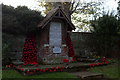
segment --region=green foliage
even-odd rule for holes
[[[13,36],[11,35],[5,34],[7,33],[2,33],[2,61],[3,65],[8,64],[10,63],[10,59],[11,53],[10,53],[12,50],[13,45],[14,41],[13,40]]]
[[[103,54],[105,55],[103,56],[110,56],[108,55],[110,50],[112,49],[114,45],[116,45],[117,38],[118,38],[117,34],[119,30],[118,20],[115,18],[117,17],[115,17],[111,14],[112,15],[104,14],[102,18],[101,16],[100,18],[96,20],[91,22],[91,24],[94,28],[95,29],[91,30],[94,34],[96,38],[96,42],[95,43],[98,53]]]
[[[43,18],[43,16],[41,16],[41,12],[40,12],[33,10],[28,9],[26,6],[18,6],[17,8],[13,8],[12,6],[3,5],[2,3],[2,14],[3,12],[2,19],[3,19],[2,22],[2,26],[3,32],[18,34],[23,34],[27,33],[27,32],[35,29],[39,23]]]
[[[91,30],[88,29],[92,27],[89,26],[89,17],[90,19],[92,15],[93,16],[96,18],[99,16],[100,16],[101,12],[100,8],[102,7],[99,5],[102,5],[102,1],[87,1],[87,2],[83,0],[83,1],[78,0],[80,1],[66,2],[55,2],[57,3],[51,2],[45,2],[45,0],[42,1],[44,2],[42,2],[39,0],[38,1],[40,5],[40,7],[43,7],[47,9],[43,11],[45,12],[43,13],[47,14],[50,10],[55,8],[59,6],[60,5],[68,16],[69,16],[72,21],[79,30],[78,31],[82,30],[86,32]]]
[[[103,15],[103,17],[100,17],[97,21],[93,21],[96,23],[93,23],[94,31],[92,31],[96,33],[99,35],[105,35],[103,34],[108,35],[115,35],[118,31],[118,22],[116,18],[112,15],[110,15],[106,14],[108,15]],[[99,34],[97,33],[101,33]]]
[[[91,73],[92,72],[95,72],[104,74],[106,78],[117,78],[115,79],[119,78],[119,75],[118,64],[111,64],[113,65],[109,65],[100,67],[90,68]]]
[[[54,78],[58,80],[60,80],[57,78],[61,78],[59,79],[64,78],[62,79],[67,78],[77,79],[77,77],[76,76],[66,72],[56,72],[43,74],[30,76],[24,76],[16,71],[14,70],[3,70],[2,73],[2,77],[3,79],[7,78],[24,78],[26,80],[26,79],[37,78],[35,79],[40,78],[38,79],[42,78],[40,79],[45,78],[53,78],[53,80],[54,80]],[[22,80],[23,80],[24,79],[22,79]]]
[[[15,41],[14,37],[15,39],[14,35],[20,35],[25,34],[29,31],[31,31],[37,28],[37,26],[39,23],[43,18],[41,15],[41,12],[36,12],[38,11],[28,9],[26,6],[19,6],[16,8],[2,4],[2,29],[3,32],[2,37],[2,55],[3,65],[9,63],[10,58],[11,54],[10,53],[13,49],[14,39]]]
[[[118,62],[119,62],[117,58],[112,58],[108,59],[109,63],[114,63],[118,64]]]

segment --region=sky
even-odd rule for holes
[[[35,9],[38,7],[38,4],[36,0],[0,0],[0,3],[7,4],[5,5],[10,5],[16,8],[16,7],[21,5],[22,6],[28,6],[28,8]]]
[[[10,5],[14,7],[16,7],[20,5],[23,6],[25,5],[25,6],[28,6],[28,8],[30,8],[30,9],[37,9],[37,10],[40,10],[40,11],[43,10],[43,8],[41,8],[38,6],[39,5],[38,3],[37,0],[0,0],[0,3],[6,4],[6,5]],[[104,0],[105,1],[103,6],[105,7],[105,10],[107,10],[107,11],[109,10],[111,11],[114,10],[117,11],[117,6],[119,5],[117,3],[119,0],[117,0],[115,1],[115,0]],[[94,0],[81,0],[81,1],[86,1],[87,2],[87,1],[94,1]],[[98,0],[101,1],[101,0]],[[103,1],[103,0],[102,1]]]
[[[41,7],[40,8],[38,1],[39,0],[0,0],[0,3],[2,3],[6,5],[10,5],[16,8],[18,6],[26,6],[31,9],[34,10],[36,10],[41,11],[45,9]],[[102,7],[104,7],[104,9],[107,13],[107,11],[111,12],[114,11],[114,13],[118,13],[117,12],[118,3],[116,3],[120,0],[79,0],[82,1],[87,1],[85,2],[92,1],[104,1],[104,3]],[[45,16],[44,14],[43,16]],[[43,0],[41,0],[41,1],[42,1]],[[75,1],[76,1],[77,0],[75,0]],[[43,15],[43,12],[42,13]],[[83,29],[83,31],[84,31],[84,30]]]

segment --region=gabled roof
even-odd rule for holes
[[[71,21],[70,19],[69,21],[69,19],[65,12],[64,12],[60,7],[56,8],[50,11],[43,20],[43,22],[42,20],[38,26],[39,27],[43,29],[54,17],[56,14],[60,12],[63,16],[63,17],[67,22],[69,24],[68,28],[69,27],[73,30],[75,30],[75,27]],[[59,18],[59,17],[58,16],[58,18]]]

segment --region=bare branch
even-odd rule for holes
[[[71,11],[71,14],[74,13],[79,5],[79,1],[75,7],[75,9]]]
[[[73,9],[73,5],[76,3],[74,2],[70,4],[72,4],[70,11],[74,10]]]

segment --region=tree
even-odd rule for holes
[[[26,34],[27,32],[32,30],[36,28],[39,23],[43,18],[44,17],[40,14],[42,13],[34,10],[32,10],[29,9],[25,6],[19,6],[16,8],[15,8],[11,6],[3,5],[2,3],[2,14],[3,12],[2,19],[3,19],[2,22],[2,28],[3,32],[15,34]]]
[[[41,16],[41,12],[40,12],[33,10],[28,9],[26,6],[19,6],[16,8],[2,4],[2,14],[3,12],[2,17],[2,55],[3,53],[2,57],[3,65],[11,64],[10,63],[11,52],[13,52],[13,48],[15,47],[14,44],[16,44],[15,41],[15,36],[18,35],[16,36],[21,35],[25,35],[27,32],[32,30],[36,28],[39,23],[43,18],[43,16]]]
[[[119,32],[118,28],[119,26],[118,25],[118,21],[115,16],[114,17],[111,13],[111,15],[107,14],[105,14],[101,17],[100,17],[96,20],[91,22],[91,23],[94,28],[95,29],[91,30],[95,36],[96,37],[96,41],[95,44],[97,49],[96,49],[98,53],[104,55],[108,57],[109,55],[110,50],[111,50],[116,43],[117,39],[117,37],[116,37],[118,30]]]
[[[120,31],[120,0],[118,3],[117,11],[118,9],[118,14],[119,26],[119,33]]]
[[[10,61],[11,53],[10,53],[12,50],[13,44],[14,42],[13,37],[14,39],[13,35],[9,35],[5,33],[2,33],[2,65],[5,65],[3,66],[10,64],[12,62]]]
[[[120,0],[118,3],[117,11],[118,9],[118,18],[120,21]]]
[[[71,21],[71,16],[76,10],[79,5],[79,2],[75,4],[75,2],[71,3],[72,2],[40,2],[40,6],[45,7],[47,9],[43,12],[46,14],[48,14],[48,13],[51,9],[55,9],[57,7],[61,6],[62,8],[65,12]],[[74,8],[74,6],[75,6],[75,7]]]
[[[74,2],[76,1],[72,2],[41,2],[38,0],[40,4],[40,6],[44,7],[47,9],[44,11],[46,15],[50,10],[55,8],[59,6],[61,6],[68,16],[71,21],[71,18],[74,24],[78,23],[80,24],[74,25],[77,27],[81,29],[82,28],[86,25],[87,26],[89,26],[88,23],[89,25],[89,21],[87,20],[90,16],[91,18],[91,14],[97,16],[95,17],[100,16],[98,14],[100,13],[96,11],[100,10],[100,5],[103,3],[101,2],[94,1],[93,3],[93,1],[89,2],[83,2],[79,0],[79,2]],[[86,17],[88,18],[86,19],[81,18],[83,17],[84,14],[84,18]],[[82,16],[79,15],[83,14],[82,15]]]

